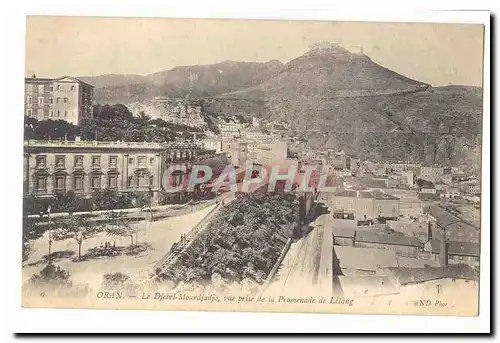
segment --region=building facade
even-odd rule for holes
[[[64,76],[63,77],[54,79],[44,78],[25,78],[25,115],[40,120],[64,120],[75,125],[79,125],[84,118],[92,118],[93,114],[92,110],[94,91],[94,86],[72,77]]]
[[[78,141],[40,141],[32,140],[24,142],[24,194],[39,197],[52,197],[58,194],[72,191],[81,196],[89,196],[94,191],[108,188],[120,192],[153,191],[154,200],[163,188],[163,172],[173,164],[181,164],[194,158],[198,151],[197,146],[190,144],[168,144],[152,143],[118,142]]]

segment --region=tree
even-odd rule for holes
[[[71,215],[72,214],[82,207],[82,202],[80,198],[72,191],[68,191],[63,194],[58,194],[54,205],[55,209],[62,212],[66,212]]]
[[[145,207],[146,207],[150,206],[152,198],[151,192],[134,192],[135,206],[142,209]]]
[[[91,221],[85,216],[79,216],[71,215],[66,219],[62,219],[60,223],[56,223],[57,229],[52,231],[52,239],[56,241],[64,240],[69,238],[73,239],[77,242],[78,246],[78,259],[81,260],[81,250],[83,242],[87,239],[94,236],[101,231],[102,231],[102,227]]]
[[[102,209],[111,210],[115,210],[118,208],[119,202],[118,195],[116,191],[112,189],[107,188],[102,192],[101,197],[101,207]]]
[[[134,242],[133,238],[137,231],[137,228],[131,225],[130,221],[126,219],[122,218],[118,218],[116,222],[116,223],[106,226],[105,230],[108,235],[113,236],[129,236],[131,240],[131,246],[133,246]]]

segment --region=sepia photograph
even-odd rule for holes
[[[484,96],[485,25],[471,23],[104,17],[35,15],[26,17],[24,96],[22,251],[22,307],[29,308],[217,311],[478,316],[480,276],[484,271],[481,264],[482,226],[482,167]]]

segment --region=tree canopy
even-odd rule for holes
[[[197,236],[193,242],[181,255],[169,276],[174,282],[204,282],[208,282],[213,274],[218,273],[225,279],[240,282],[245,278],[249,278],[259,282],[263,281],[276,262],[288,238],[292,237],[295,228],[298,224],[297,220],[298,202],[294,195],[288,194],[281,195],[275,194],[267,194],[261,197],[247,194],[237,198],[219,212],[206,229]]]
[[[121,104],[114,105],[95,105],[93,109],[93,118],[85,119],[81,124],[77,126],[63,120],[54,120],[50,119],[39,121],[35,118],[25,116],[24,125],[24,140],[32,139],[45,140],[51,139],[56,140],[63,139],[74,140],[77,135],[83,140],[116,141],[123,140],[125,136],[127,141],[148,142],[168,142],[181,138],[190,140],[195,132],[201,137],[202,133],[200,128],[193,128],[183,124],[178,124],[167,122],[161,119],[152,119],[144,114],[135,117],[126,106]]]

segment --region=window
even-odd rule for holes
[[[73,182],[73,189],[76,191],[83,191],[83,175],[74,175]]]
[[[146,161],[146,157],[144,156],[139,156],[138,159],[138,164],[141,165],[145,165]]]
[[[91,178],[91,188],[96,189],[101,188],[101,176],[99,175],[92,175]]]
[[[45,105],[44,104],[44,98],[43,97],[39,97],[38,100],[38,104],[41,106]]]
[[[31,117],[32,115],[32,110],[31,109],[27,109],[26,114],[27,116]]]
[[[52,84],[50,87],[50,91],[53,92],[54,90],[54,88]]]
[[[155,157],[151,157],[150,160],[150,164],[153,164],[155,159],[153,158]]]
[[[36,181],[36,182],[35,186],[36,190],[41,191],[46,191],[47,181],[47,177],[45,176],[37,176]]]
[[[56,156],[56,168],[64,168],[65,166],[65,157],[63,156]]]
[[[92,159],[92,167],[96,168],[100,168],[100,156],[93,156]]]
[[[127,180],[127,187],[131,187],[132,185],[133,180],[133,176],[129,176]]]
[[[77,167],[83,167],[83,156],[79,155],[77,156],[75,156],[74,162],[74,166]]]
[[[50,110],[50,117],[53,117],[54,115],[54,111],[52,110]]]
[[[64,113],[64,117],[67,117],[67,110],[65,110]]]
[[[53,98],[51,98],[53,97],[49,98],[49,103],[52,104],[53,104]]]
[[[61,89],[59,84],[58,86],[57,84],[57,90],[59,91]]]
[[[56,103],[59,103],[60,101],[60,97],[57,97],[56,99]]]
[[[151,175],[149,177],[149,185],[152,186],[153,186],[154,182],[154,177],[155,176]]]
[[[27,86],[27,93],[31,94],[33,91],[33,85],[29,84]]]
[[[64,191],[65,189],[65,176],[61,176],[63,175],[59,176],[56,176],[55,179],[55,190],[58,191]]]
[[[115,168],[117,165],[117,157],[115,156],[110,156],[109,159],[109,167],[111,168]]]
[[[71,91],[74,91],[75,90],[75,86],[73,84],[71,87]]]
[[[44,156],[37,156],[36,159],[36,167],[41,168],[45,168],[46,164],[46,157]]]
[[[115,174],[111,174],[109,175],[108,176],[108,188],[116,188],[117,186],[117,175]]]
[[[460,255],[459,257],[458,255],[458,260],[461,261],[465,258],[464,257]]]
[[[129,165],[133,164],[134,159],[132,158],[134,157],[130,157],[128,160]]]
[[[57,110],[57,117],[60,117],[60,110]]]
[[[64,99],[64,103],[67,103],[68,102],[68,98],[66,96]]]
[[[30,105],[32,104],[32,97],[27,97],[27,104]]]
[[[38,88],[38,93],[43,93],[44,91],[44,85],[39,85]]]

